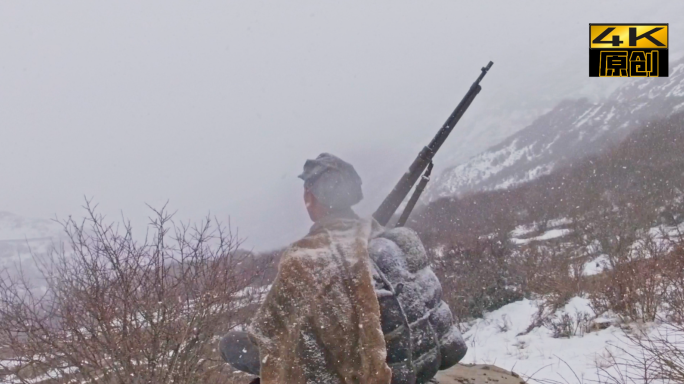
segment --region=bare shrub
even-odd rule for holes
[[[674,383],[680,383],[684,382],[684,325],[669,322],[664,324],[653,332],[643,331],[637,333],[629,336],[630,340],[643,351],[643,358],[639,360],[639,365],[646,368],[646,371],[652,379],[667,381]]]
[[[657,327],[633,326],[627,329],[622,340],[609,346],[599,358],[597,362],[597,367],[599,382],[609,384],[646,383],[654,383],[671,384],[684,382],[684,326],[672,323],[664,323]]]
[[[608,363],[599,368],[602,382],[619,384],[636,382],[651,383],[684,383],[684,317],[682,317],[684,292],[684,251],[681,233],[662,235],[659,247],[668,245],[670,251],[656,262],[651,260],[647,263],[638,265],[639,268],[652,268],[646,271],[656,278],[664,288],[659,290],[661,303],[657,306],[654,322],[646,325],[634,325],[626,329],[624,334],[625,342],[618,346],[613,346],[614,352],[607,352]],[[653,291],[643,280],[637,280],[643,289],[643,295]],[[645,249],[653,249],[650,245]],[[644,303],[651,303],[649,299]]]
[[[523,288],[526,297],[537,299],[536,303],[538,308],[530,324],[523,334],[529,333],[537,327],[546,326],[562,337],[566,332],[561,332],[559,328],[562,324],[556,313],[567,304],[571,298],[582,294],[580,281],[581,275],[577,276],[571,272],[575,263],[571,254],[564,249],[562,244],[532,244],[522,247],[512,261],[516,275],[522,276]]]
[[[669,256],[662,265],[664,279],[664,283],[667,288],[664,294],[664,300],[665,312],[668,316],[668,320],[676,324],[684,324],[684,236],[681,232],[677,231],[676,235],[668,237],[668,241],[671,243],[673,250],[668,256]]]
[[[589,290],[592,305],[596,313],[612,311],[630,321],[653,321],[662,305],[667,288],[664,276],[672,246],[662,238],[662,234],[639,228],[637,223],[643,222],[643,210],[637,206],[628,204],[622,209],[601,205],[592,212],[573,219],[573,236],[579,254],[584,254],[581,259],[590,260],[600,257],[606,265],[601,274],[590,278],[584,284]]]
[[[544,325],[553,332],[553,338],[569,338],[575,336],[583,337],[591,328],[592,316],[585,312],[577,311],[573,314],[565,312],[558,315],[555,314],[545,319]]]
[[[569,299],[581,293],[579,286],[570,273],[572,262],[568,254],[559,246],[532,244],[521,248],[518,256],[514,258],[513,263],[518,274],[524,277],[524,290],[528,296],[534,294],[542,295],[554,311],[566,304]]]
[[[490,237],[460,238],[450,246],[440,248],[438,253],[433,250],[429,252],[434,269],[442,282],[445,298],[449,304],[455,317],[462,321],[482,316],[485,311],[491,311],[511,302],[527,297],[545,297],[542,305],[544,314],[534,326],[541,326],[545,318],[566,304],[570,298],[581,293],[580,286],[570,272],[572,262],[567,253],[558,246],[532,244],[519,248],[512,246],[507,238]]]
[[[505,314],[503,315],[502,316],[501,321],[496,324],[497,327],[500,333],[505,333],[509,331],[511,326],[511,321],[509,317]]]
[[[598,313],[611,310],[629,320],[638,321],[654,321],[664,301],[668,287],[664,274],[668,265],[668,248],[651,233],[641,233],[630,247],[624,249],[620,252],[613,252],[608,258],[610,266],[600,278],[603,288],[593,293],[592,298],[592,304]]]
[[[523,296],[521,278],[514,273],[511,261],[512,250],[507,240],[494,238],[470,238],[461,240],[441,250],[439,256],[434,250],[429,252],[433,267],[441,282],[445,299],[449,305],[456,319],[462,321],[482,316],[485,311],[491,311],[516,300],[520,300]]]
[[[80,223],[71,218],[62,223],[70,242],[54,251],[39,264],[46,283],[45,287],[34,287],[21,277],[6,273],[0,281],[0,341],[6,348],[1,364],[3,381],[26,383],[57,377],[85,382],[124,383],[169,383],[226,382],[221,373],[224,365],[216,351],[217,337],[246,321],[260,293],[255,283],[260,274],[260,266],[246,262],[251,254],[237,250],[240,242],[228,229],[208,218],[196,225],[174,223],[166,209],[155,210],[147,236],[141,242],[135,241],[130,223],[120,225],[110,224],[87,202],[87,218]]]

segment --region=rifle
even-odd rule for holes
[[[482,68],[479,76],[444,124],[437,133],[430,143],[422,149],[407,171],[401,178],[390,193],[374,213],[373,216],[381,225],[385,226],[398,208],[425,169],[430,165],[427,171],[403,212],[397,226],[402,226],[406,221],[427,183],[432,167],[432,159],[474,99],[481,90],[480,82],[484,77],[494,63],[490,61],[487,66]]]

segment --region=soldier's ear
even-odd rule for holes
[[[313,194],[310,190],[306,189],[304,191],[304,200],[306,204],[307,208],[308,207],[311,205],[315,204],[316,200],[315,196]]]
[[[304,196],[305,206],[311,220],[315,222],[321,218],[325,216],[325,212],[320,205],[317,199],[313,193],[307,189],[305,189]]]

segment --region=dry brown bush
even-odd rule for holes
[[[662,264],[663,274],[665,281],[664,283],[667,287],[663,300],[666,307],[666,312],[669,320],[676,324],[684,325],[684,234],[678,232],[677,235],[669,239],[673,242],[673,250],[668,256],[665,263]]]
[[[513,259],[516,273],[523,277],[525,297],[537,298],[538,310],[524,334],[537,327],[545,326],[554,332],[555,337],[568,337],[583,333],[588,320],[586,314],[576,313],[574,317],[567,315],[556,316],[556,312],[567,304],[572,297],[582,295],[583,277],[577,270],[577,264],[583,265],[583,262],[577,263],[570,253],[565,250],[561,244],[542,244],[534,243],[522,247],[518,256]]]
[[[27,383],[58,376],[81,382],[122,383],[168,383],[229,382],[224,365],[216,351],[218,336],[245,322],[252,312],[260,291],[254,287],[263,268],[249,261],[251,254],[237,250],[240,242],[228,229],[208,218],[197,225],[175,223],[166,209],[154,210],[147,237],[141,242],[135,240],[129,222],[120,226],[109,223],[87,202],[87,218],[80,223],[70,218],[62,223],[70,242],[55,250],[39,264],[46,283],[44,287],[32,286],[20,276],[6,273],[0,281],[0,340],[7,355],[0,362],[2,381]]]
[[[658,244],[652,244],[653,239],[646,241],[634,256],[638,258],[630,263],[619,265],[620,272],[603,276],[607,279],[620,278],[629,279],[628,290],[629,295],[612,308],[628,320],[635,318],[653,323],[636,325],[626,328],[625,341],[621,345],[613,346],[617,353],[607,353],[608,364],[600,370],[601,382],[619,384],[639,382],[648,383],[684,383],[684,280],[684,236],[680,233],[660,233]]]
[[[642,232],[635,236],[636,240],[631,245],[623,247],[619,250],[603,251],[607,258],[609,264],[607,269],[597,279],[599,288],[591,294],[592,304],[598,314],[609,310],[632,321],[654,321],[665,300],[668,287],[666,276],[669,272],[671,256],[668,244],[660,239],[654,233]]]
[[[543,244],[532,244],[521,248],[518,256],[514,259],[516,271],[524,277],[524,290],[528,296],[536,294],[546,297],[548,302],[558,307],[563,305],[572,297],[580,294],[580,287],[575,276],[571,274],[572,260],[564,250],[557,245]]]
[[[486,238],[470,238],[461,240],[443,248],[439,255],[433,250],[428,251],[434,271],[438,276],[441,282],[445,301],[448,303],[457,321],[466,321],[475,317],[481,317],[483,313],[500,307],[523,297],[522,286],[522,281],[512,268],[510,245],[506,239]]]

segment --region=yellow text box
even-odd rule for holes
[[[592,24],[590,27],[590,48],[601,48],[605,49],[612,48],[656,48],[661,49],[668,48],[668,24],[657,24],[611,25],[607,24],[603,25],[596,25]],[[610,28],[614,28],[600,40],[607,43],[594,43],[596,39]],[[661,28],[653,33],[647,33],[657,28]],[[663,45],[657,44],[650,39],[657,41]],[[630,31],[633,27],[635,29]]]

